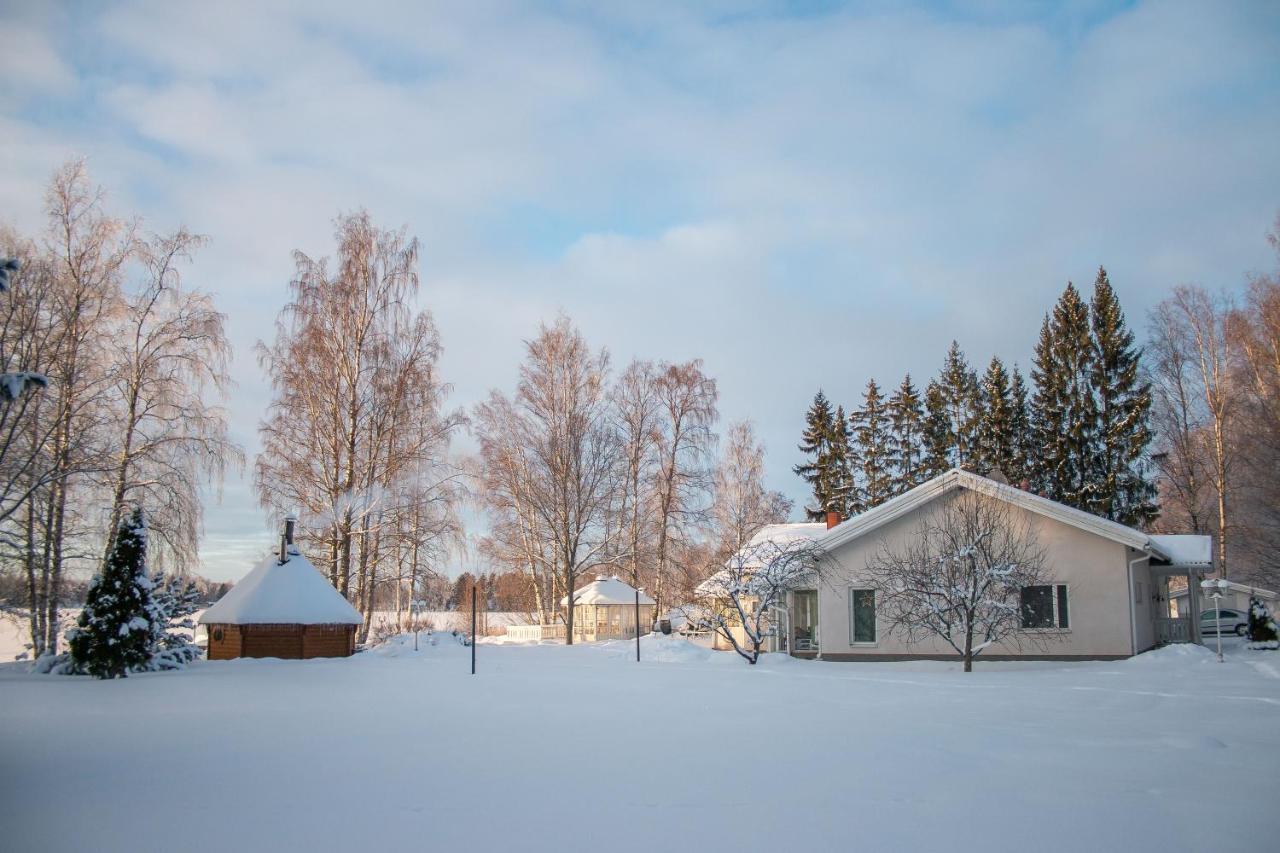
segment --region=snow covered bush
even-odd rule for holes
[[[114,544],[101,572],[92,582],[76,628],[68,633],[70,661],[74,669],[101,678],[125,677],[129,671],[141,668],[149,661],[154,609],[151,593],[154,585],[146,573],[147,530],[141,509],[135,509],[131,516],[121,521]]]
[[[201,606],[200,595],[195,582],[157,573],[151,577],[152,589],[148,618],[149,622],[148,657],[147,662],[133,671],[153,671],[179,669],[200,657],[201,651],[186,631],[194,631],[195,621],[190,618]]]
[[[971,672],[974,658],[994,644],[1002,642],[1043,644],[1053,637],[1052,628],[1066,628],[1066,613],[1056,600],[1054,589],[1042,580],[1044,557],[1026,520],[998,501],[967,491],[942,504],[922,520],[906,545],[896,551],[885,547],[867,563],[867,575],[876,582],[880,599],[880,617],[888,622],[890,631],[897,631],[913,642],[926,637],[940,638],[962,658],[965,672]]]
[[[1255,596],[1250,599],[1248,630],[1252,648],[1280,648],[1280,630],[1265,603],[1259,598]]]

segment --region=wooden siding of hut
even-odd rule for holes
[[[244,657],[258,658],[271,657],[290,659],[350,656],[354,651],[355,626],[343,624],[323,625],[270,624],[234,625],[226,624],[208,625],[209,641],[207,659],[222,660]]]

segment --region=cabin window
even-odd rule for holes
[[[1069,629],[1068,587],[1064,583],[1055,585],[1034,585],[1021,588],[1021,597],[1022,627],[1026,629]]]
[[[223,628],[216,628],[213,632],[213,639],[216,641],[222,641],[224,636]]]
[[[850,627],[852,644],[875,643],[877,639],[876,614],[876,591],[872,589],[850,589]]]

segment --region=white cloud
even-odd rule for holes
[[[190,279],[216,291],[230,320],[241,392],[232,404],[238,431],[250,437],[268,394],[250,351],[286,299],[292,249],[327,254],[333,215],[363,205],[384,225],[407,224],[423,241],[423,303],[433,308],[446,346],[443,367],[461,404],[513,383],[524,337],[562,308],[616,359],[704,357],[721,384],[725,418],[755,417],[769,445],[772,483],[801,497],[789,468],[804,406],[819,385],[850,406],[871,374],[892,386],[907,369],[924,381],[955,336],[977,363],[995,353],[1026,362],[1040,318],[1069,277],[1087,286],[1099,262],[1108,265],[1133,323],[1176,280],[1229,284],[1269,260],[1261,235],[1280,203],[1280,92],[1274,80],[1280,21],[1268,7],[1157,3],[1116,11],[1080,6],[1047,22],[997,2],[964,16],[887,6],[786,19],[768,5],[703,9],[655,5],[547,10],[477,2],[454,7],[333,4],[122,4],[76,16],[25,15],[28,87],[64,110],[31,111],[29,100],[0,99],[0,179],[10,191],[4,216],[28,228],[38,222],[40,184],[68,152],[85,152],[119,208],[143,213],[156,228],[184,223],[213,237]],[[234,507],[211,513],[209,558],[225,568],[236,533],[256,511],[248,488],[239,487]]]

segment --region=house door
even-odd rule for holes
[[[818,595],[816,590],[799,590],[792,593],[791,625],[793,641],[792,650],[796,652],[811,652],[818,651]]]

